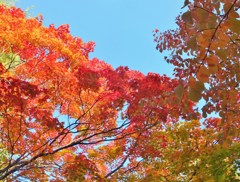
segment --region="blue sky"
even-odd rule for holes
[[[151,72],[156,72],[162,74],[172,75],[173,66],[166,64],[163,57],[167,55],[167,53],[161,55],[155,48],[156,45],[153,41],[152,31],[156,28],[162,31],[175,28],[175,17],[181,12],[181,8],[183,4],[183,0],[100,0],[19,0],[15,5],[25,10],[30,7],[32,7],[29,12],[32,17],[42,13],[44,20],[44,25],[47,26],[51,24],[58,26],[62,24],[69,24],[72,35],[80,37],[86,42],[89,41],[93,41],[97,44],[95,50],[90,57],[96,57],[107,62],[115,68],[121,65],[126,66],[132,69],[139,70],[144,73]]]

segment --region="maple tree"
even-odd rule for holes
[[[239,16],[238,12],[239,0],[199,0],[193,2],[185,1],[186,11],[177,18],[178,29],[161,33],[155,32],[157,47],[160,51],[167,50],[172,50],[171,57],[165,59],[174,65],[176,79],[172,79],[152,73],[146,75],[123,66],[115,69],[106,63],[95,58],[89,59],[89,54],[94,48],[94,42],[84,43],[80,38],[71,36],[68,25],[62,25],[58,28],[53,25],[45,28],[42,24],[42,17],[27,18],[24,12],[19,8],[0,5],[0,146],[0,180],[15,181],[31,180],[48,181],[161,181],[237,180],[237,176],[239,153],[239,108],[240,104],[239,83]],[[203,125],[199,124],[200,114],[195,108],[197,103],[202,97],[206,102],[202,109],[202,116],[206,117],[213,112],[219,113],[220,118],[206,118]],[[191,122],[179,122],[179,118]]]
[[[95,58],[89,61],[88,54],[93,50],[94,42],[83,43],[80,38],[71,36],[68,25],[63,25],[57,28],[52,25],[45,28],[42,24],[42,17],[27,18],[24,12],[19,8],[0,5],[0,32],[1,62],[0,66],[1,80],[0,84],[1,94],[0,108],[1,112],[0,125],[1,132],[0,141],[2,148],[7,153],[2,157],[0,173],[0,179],[6,179],[11,181],[32,180],[37,179],[41,181],[49,180],[64,181],[100,180],[111,177],[114,173],[124,165],[131,167],[134,163],[127,165],[127,161],[135,158],[146,152],[145,144],[143,139],[151,137],[152,129],[156,125],[159,129],[169,122],[177,122],[179,117],[188,118],[193,111],[193,102],[189,101],[187,106],[182,107],[170,102],[175,100],[174,89],[178,84],[177,80],[151,73],[146,76],[137,71],[130,70],[126,67],[120,67],[115,70],[109,65]],[[94,159],[94,151],[101,151]],[[105,156],[106,160],[102,161]]]

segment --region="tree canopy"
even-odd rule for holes
[[[12,6],[6,6],[0,2],[0,180],[15,181],[239,181],[240,158],[239,129],[240,100],[239,83],[240,75],[239,44],[239,10],[240,2],[236,0],[202,0],[190,1],[186,0],[183,7],[183,13],[176,18],[178,29],[161,32],[156,28],[154,35],[157,50],[161,52],[166,50],[171,51],[171,56],[166,58],[167,62],[175,66],[174,74],[175,78],[171,78],[153,73],[144,74],[122,66],[114,69],[108,64],[96,58],[90,59],[88,54],[94,50],[94,42],[83,42],[81,38],[71,36],[68,25],[44,27],[42,23],[42,16],[27,18],[23,10]],[[206,101],[203,107],[197,105],[200,100]],[[216,117],[210,117],[213,112]]]

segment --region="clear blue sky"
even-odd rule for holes
[[[132,69],[139,70],[144,73],[151,72],[155,72],[171,76],[173,68],[164,61],[164,57],[168,53],[160,54],[155,48],[156,45],[153,41],[152,30],[157,28],[161,31],[174,28],[176,27],[175,22],[175,17],[180,13],[184,0],[18,0],[16,6],[20,7],[24,10],[32,6],[33,6],[29,12],[32,17],[42,13],[44,20],[44,25],[47,26],[51,24],[58,26],[62,24],[69,24],[72,35],[80,37],[85,41],[94,41],[96,44],[95,52],[91,54],[91,57],[96,57],[107,62],[115,68],[120,65],[127,66]]]

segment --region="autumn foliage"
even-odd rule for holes
[[[68,25],[43,27],[41,15],[35,18],[27,18],[24,12],[19,8],[0,5],[0,179],[10,181],[49,181],[185,181],[231,181],[238,180],[239,158],[239,119],[240,98],[239,87],[240,72],[239,53],[239,0],[204,0],[192,2],[185,1],[186,11],[177,18],[178,29],[159,33],[157,29],[154,34],[159,52],[166,50],[171,50],[171,57],[166,58],[167,62],[175,66],[175,79],[153,73],[145,75],[138,71],[131,70],[125,66],[114,69],[108,64],[96,58],[89,59],[88,54],[94,50],[94,42],[84,43],[80,38],[71,36]],[[205,102],[200,113],[196,104],[203,98]],[[211,119],[208,115],[216,112],[216,117]]]

